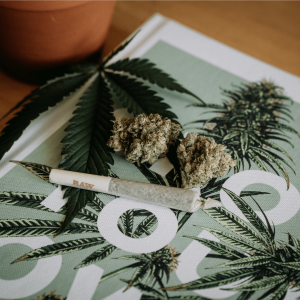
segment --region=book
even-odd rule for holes
[[[149,204],[98,193],[93,204],[81,210],[73,222],[71,228],[62,235],[53,238],[53,231],[63,219],[65,201],[60,188],[41,180],[21,167],[8,162],[12,160],[27,161],[57,167],[61,159],[61,141],[65,134],[64,130],[79,98],[91,82],[32,122],[0,163],[0,299],[35,299],[44,294],[50,299],[103,299],[107,300],[170,299],[237,299],[241,295],[246,299],[256,299],[269,290],[271,295],[276,293],[287,299],[295,299],[300,296],[295,287],[288,285],[299,282],[299,232],[300,184],[297,177],[300,167],[297,150],[300,145],[300,124],[297,117],[300,112],[300,91],[299,78],[226,46],[163,16],[156,14],[143,25],[140,32],[128,46],[112,60],[141,57],[149,59],[205,102],[207,106],[197,107],[198,101],[188,95],[170,92],[158,87],[152,86],[177,115],[185,133],[196,131],[232,142],[232,151],[245,152],[244,167],[237,171],[232,170],[220,179],[212,181],[201,190],[202,195],[222,201],[223,209],[200,210],[191,214]],[[169,185],[174,179],[175,174],[172,164],[166,159],[161,159],[150,167],[137,167],[115,153],[112,171],[121,178],[144,182],[154,182]],[[284,88],[284,95],[294,100],[293,104],[280,98],[270,98],[264,108],[251,100],[239,104],[247,106],[238,120],[235,132],[222,136],[230,122],[225,120],[229,113],[235,118],[237,114],[238,95],[232,93],[252,82],[260,82],[264,79],[269,90],[275,89],[269,82]],[[116,100],[115,107],[115,116],[120,117],[129,115]],[[255,140],[255,131],[264,132],[265,143],[259,146]],[[257,117],[255,126],[251,123],[251,131],[244,131],[248,120],[254,113]],[[259,158],[267,154],[265,163],[268,167],[267,171],[261,171]],[[282,133],[276,141],[271,138],[274,125]],[[286,165],[282,160],[287,156],[294,160]],[[285,125],[278,125],[280,117],[286,117]],[[278,161],[284,165],[284,171],[278,167]],[[198,123],[187,124],[199,120],[206,120]],[[132,286],[126,288],[131,281]]]

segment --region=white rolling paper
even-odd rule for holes
[[[120,179],[96,175],[68,171],[55,169],[52,169],[49,178],[50,182],[68,186],[100,192],[118,196],[126,198],[148,202],[172,208],[189,212],[193,212],[204,206],[200,199],[200,194],[195,191],[171,187],[163,186]]]

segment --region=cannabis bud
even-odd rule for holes
[[[235,166],[236,162],[232,158],[230,154],[225,152],[226,146],[216,143],[214,139],[193,133],[189,133],[181,142],[177,149],[177,156],[181,166],[182,188],[192,188],[204,185],[212,178],[225,175],[228,169]]]
[[[167,118],[163,118],[158,114],[151,114],[148,116],[141,114],[133,118],[123,118],[115,121],[113,127],[113,135],[108,141],[107,145],[117,151],[124,151],[125,157],[128,161],[135,163],[154,163],[159,158],[165,156],[169,149],[170,145],[174,144],[177,139],[180,132],[181,126],[171,122],[171,120]]]

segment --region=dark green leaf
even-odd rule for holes
[[[244,132],[240,134],[241,149],[242,149],[243,156],[245,156],[246,153],[248,148],[248,135],[246,131],[244,131]]]
[[[256,300],[260,300],[267,299],[267,296],[271,295],[278,287],[279,286],[274,286],[274,287],[268,290]],[[252,293],[255,293],[255,291],[252,291]],[[245,290],[244,292],[246,292]]]
[[[192,213],[190,213],[186,212],[183,217],[182,217],[178,223],[178,228],[177,232],[182,228],[192,215]]]
[[[48,108],[54,106],[72,93],[87,81],[92,75],[91,73],[86,73],[82,74],[77,74],[56,79],[56,80],[39,88],[26,97],[22,103],[25,103],[22,110],[17,113],[15,117],[8,121],[6,127],[1,131],[0,142],[1,147],[0,152],[0,160],[7,151],[11,148],[14,143],[22,134],[31,121],[37,118],[42,113],[48,110]]]
[[[147,165],[145,164],[137,165],[139,164],[134,164],[139,170],[147,179],[151,184],[155,184],[162,185],[166,186],[166,183],[161,175],[158,174],[149,169]]]
[[[94,199],[95,193],[91,191],[74,188],[67,188],[64,194],[64,197],[69,199],[68,200],[67,204],[64,210],[66,216],[64,221],[63,221],[62,225],[58,230],[56,234],[57,235],[61,234],[65,229],[68,225],[77,215],[86,204],[93,199]]]
[[[156,84],[162,88],[168,89],[172,91],[176,91],[180,93],[184,93],[190,95],[194,97],[203,103],[204,103],[200,98],[183,87],[174,79],[168,74],[157,68],[155,64],[151,62],[147,59],[136,58],[132,59],[127,58],[123,60],[120,60],[106,67],[109,69],[116,71],[126,72],[130,74],[148,81],[153,84]]]
[[[179,181],[179,175],[175,169],[174,167],[165,177],[167,181],[169,186],[172,187],[176,187],[180,188],[181,185]]]
[[[141,262],[137,262],[139,263],[135,263],[128,266],[123,267],[107,274],[101,277],[101,280],[98,282],[100,283],[108,279],[118,275],[127,271],[135,268],[141,266]]]
[[[275,143],[271,141],[265,139],[263,142],[268,146],[272,147],[273,149],[277,150],[285,155],[291,160],[293,161],[292,159],[286,151],[281,147]]]
[[[250,291],[243,291],[237,299],[238,300],[247,300],[251,298],[251,296],[256,292]]]
[[[136,229],[134,233],[136,236],[140,236],[144,233],[146,233],[148,235],[147,233],[150,228],[154,226],[157,222],[157,219],[155,215],[154,214],[150,214],[152,215],[147,216],[144,220],[140,222]]]
[[[202,107],[209,108],[222,109],[226,109],[223,105],[208,103],[197,103],[193,104],[187,105],[187,107]]]
[[[228,270],[209,275],[203,277],[199,279],[181,285],[170,287],[166,287],[165,290],[177,291],[181,291],[201,289],[216,287],[228,284],[239,280],[253,275],[259,272],[259,270],[251,269],[236,269]]]
[[[146,275],[149,267],[147,262],[138,267],[131,278],[125,290],[123,291],[125,291],[131,287],[132,286],[134,286],[142,281],[142,280]]]
[[[273,276],[250,282],[235,288],[229,289],[232,290],[236,290],[255,291],[257,290],[269,288],[279,284],[283,282],[287,279],[287,275],[275,275],[277,276]]]
[[[226,209],[222,207],[213,207],[215,208],[206,209],[205,212],[206,213],[220,224],[234,233],[238,234],[241,237],[245,238],[255,244],[259,244],[256,246],[260,247],[265,246],[263,247],[267,248],[266,243],[260,235],[250,226],[244,221],[240,218]]]
[[[75,217],[76,218],[87,221],[88,222],[94,223],[97,224],[98,215],[97,215],[90,211],[84,208],[82,208],[77,214]]]
[[[251,256],[249,257],[243,258],[228,262],[212,267],[212,268],[216,268],[243,267],[251,267],[265,265],[271,262],[272,261],[272,257],[268,256]]]
[[[48,208],[41,204],[42,201],[46,199],[47,195],[36,194],[32,193],[7,192],[1,192],[0,195],[0,202],[1,204],[18,206],[28,208],[37,209],[45,211],[53,212],[52,210]]]
[[[0,237],[27,237],[38,236],[51,235],[55,234],[56,230],[61,226],[60,222],[48,220],[26,219],[17,219],[13,220],[0,220]],[[99,233],[97,226],[85,225],[86,224],[71,223],[66,229],[63,234],[66,235],[70,234],[85,233]]]
[[[249,221],[258,231],[265,239],[268,243],[269,246],[272,246],[273,242],[272,234],[268,229],[261,219],[258,216],[255,212],[242,198],[238,196],[234,193],[224,188],[223,189],[229,196]]]
[[[224,135],[223,141],[229,140],[234,138],[235,137],[236,137],[241,134],[239,131],[234,131],[232,132],[231,132],[225,136]]]
[[[255,147],[252,147],[253,151],[259,155],[267,160],[268,160],[275,164],[276,166],[281,172],[286,180],[287,184],[287,188],[289,188],[289,177],[286,171],[283,166],[279,163],[280,162],[269,153],[263,149]]]
[[[12,162],[22,166],[29,171],[43,180],[47,182],[49,182],[49,175],[52,169],[53,168],[45,165],[35,163],[19,161],[14,161],[14,160],[10,162]],[[52,185],[57,186],[59,185],[52,183],[51,183]]]
[[[300,248],[300,240],[298,239],[294,236],[288,233],[289,241],[289,243],[293,246],[297,248]]]
[[[269,171],[263,162],[258,155],[257,155],[253,152],[251,148],[249,149],[248,150],[248,154],[254,163],[263,171],[267,172]]]
[[[117,247],[110,244],[106,246],[97,250],[90,255],[86,258],[78,265],[74,268],[77,269],[78,269],[95,263],[109,256]]]
[[[212,300],[209,298],[205,297],[197,295],[198,296],[193,295],[187,296],[182,295],[180,296],[172,296],[168,297],[168,299],[177,300]],[[167,298],[162,298],[165,299]],[[156,300],[158,299],[153,299]],[[142,298],[140,299],[142,300]]]
[[[67,170],[98,175],[108,176],[110,167],[108,163],[113,164],[113,159],[109,151],[110,151],[106,143],[110,136],[114,118],[112,105],[113,105],[109,91],[103,78],[99,75],[80,99],[78,106],[74,113],[75,115],[70,121],[70,125],[64,130],[69,133],[63,138],[62,143],[66,144],[62,150],[62,155],[66,155],[64,159],[60,163],[59,167]],[[76,215],[89,201],[93,202],[95,195],[94,191],[82,190],[70,187],[65,190],[64,198],[68,198],[66,216],[62,226],[58,232],[59,235],[72,220]]]
[[[296,176],[296,173],[292,166],[284,159],[280,156],[278,154],[274,153],[267,149],[264,150],[269,153],[272,157],[273,155],[273,158],[283,162],[285,164],[293,171]]]
[[[139,32],[138,30],[135,34],[134,34],[128,39],[120,45],[115,49],[105,58],[104,59],[101,65],[101,67],[105,66],[106,63],[110,61],[110,59],[111,59],[125,48],[134,38]]]
[[[242,250],[248,252],[257,252],[263,254],[267,254],[268,252],[260,246],[256,244],[252,243],[251,243],[247,240],[228,233],[222,231],[204,227],[200,227],[208,231],[225,243],[226,243],[231,246]]]
[[[177,186],[177,183],[180,188],[182,184],[181,172],[181,168],[177,157],[177,149],[180,142],[177,140],[174,144],[169,147],[169,151],[167,154],[167,156],[174,168],[174,173],[176,177],[177,174],[176,180],[176,184]]]
[[[289,262],[285,263],[281,262],[278,262],[278,266],[279,265],[282,267],[286,267],[291,269],[298,270],[300,271],[300,261],[295,261],[297,262]]]
[[[253,191],[243,191],[240,193],[240,197],[253,196],[260,195],[264,195],[271,194],[267,192]]]
[[[152,294],[156,296],[156,297],[160,297],[163,298],[163,294],[153,288],[141,283],[137,284],[136,283],[135,287],[143,292],[147,292]],[[120,280],[128,284],[129,284],[129,281],[127,280],[122,280],[122,279]],[[160,299],[158,298],[152,298],[155,299]]]
[[[127,108],[128,112],[137,115],[144,113],[148,115],[152,113],[156,113],[162,116],[163,118],[166,117],[178,123],[177,116],[168,109],[172,108],[166,103],[162,102],[163,98],[157,96],[156,92],[151,90],[151,89],[135,79],[125,76],[106,72],[106,76],[109,82],[112,89],[124,107]]]
[[[15,263],[21,261],[25,261],[41,259],[42,258],[65,254],[95,246],[100,245],[106,242],[105,238],[99,237],[97,238],[85,238],[81,239],[62,242],[46,246],[33,250],[21,257],[17,259],[12,263]]]
[[[256,204],[260,210],[265,219],[265,220],[267,224],[268,231],[271,235],[272,239],[271,238],[272,244],[271,242],[273,249],[273,254],[274,252],[275,244],[274,240],[275,234],[275,228],[274,226],[274,230],[273,230],[267,217],[265,213],[260,206],[256,200],[251,196],[252,199]]]
[[[95,197],[93,199],[89,201],[87,205],[93,209],[99,214],[102,210],[104,208],[104,204],[96,194]]]
[[[125,235],[131,237],[133,232],[133,209],[132,209],[125,212],[121,215],[121,218],[124,230]]]
[[[273,125],[270,126],[270,127],[283,130],[293,133],[299,136],[297,137],[300,137],[300,134],[293,128],[292,127],[285,124],[272,122],[268,122]]]
[[[189,236],[184,236],[195,240],[206,246],[212,250],[217,252],[229,259],[233,259],[242,258],[246,256],[244,254],[237,251],[220,243],[213,241],[201,238]]]

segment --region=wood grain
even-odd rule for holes
[[[104,48],[104,54],[108,53],[156,12],[181,23],[212,38],[295,75],[300,76],[300,2],[296,1],[291,2],[283,1],[248,2],[206,1],[120,1],[116,4],[111,26]],[[0,118],[12,107],[32,90],[36,86],[18,81],[0,70]],[[4,126],[5,122],[10,118],[6,118],[0,125],[0,131]]]

